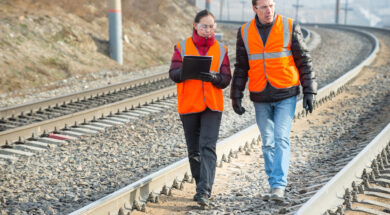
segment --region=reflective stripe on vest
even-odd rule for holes
[[[249,82],[248,87],[250,92],[261,92],[265,87],[267,80],[273,86],[277,88],[287,88],[292,86],[299,85],[299,73],[295,65],[291,51],[292,19],[291,19],[277,15],[274,23],[269,33],[265,47],[258,30],[254,19],[250,22],[243,25],[241,29],[242,38],[248,55],[250,69],[248,72]]]
[[[223,111],[223,95],[222,90],[215,87],[212,83],[208,82],[204,82],[200,80],[187,80],[177,84],[178,106],[178,110],[180,114],[184,114],[197,113],[203,111],[207,107],[215,111]],[[224,57],[226,53],[226,49],[224,45],[215,40],[215,42],[209,49],[206,56],[212,56],[212,61],[210,69],[210,72],[215,73],[219,73]],[[178,43],[177,47],[180,52],[182,59],[183,59],[185,55],[200,56],[200,55],[191,37]]]

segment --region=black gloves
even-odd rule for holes
[[[241,103],[241,99],[239,99],[235,98],[237,99],[232,99],[232,105],[233,109],[235,112],[236,113],[240,115],[241,115],[245,112],[245,108],[243,107],[242,107]]]
[[[307,113],[308,112],[312,113],[313,109],[314,99],[314,94],[304,94],[303,99],[303,107],[306,111],[306,115]]]
[[[216,84],[220,82],[221,78],[220,75],[216,74],[217,73],[202,72],[200,73],[198,74],[200,74],[200,78],[202,81],[209,82]]]
[[[182,81],[181,79],[182,67],[179,68],[170,70],[169,73],[169,75],[171,79],[172,80],[176,83],[181,83]]]

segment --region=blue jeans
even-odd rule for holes
[[[265,170],[268,177],[268,181],[271,188],[285,188],[287,184],[287,180],[290,156],[290,131],[295,110],[297,97],[295,96],[277,102],[263,103],[254,103],[256,115],[256,121],[260,131],[262,139],[262,148],[265,165]]]

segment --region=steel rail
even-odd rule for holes
[[[369,40],[373,43],[374,47],[369,56],[359,64],[336,80],[320,89],[317,95],[316,94],[316,99],[321,101],[322,100],[328,99],[329,96],[332,96],[342,89],[345,84],[357,77],[357,76],[363,68],[365,66],[371,64],[374,60],[376,56],[379,51],[379,42],[375,36],[368,32],[363,31],[351,28],[346,28],[348,29],[355,32],[359,33],[363,35],[366,35]],[[338,25],[336,28],[340,28]],[[301,104],[297,106],[301,107]],[[331,26],[326,25],[330,28]]]
[[[188,157],[181,160],[161,170],[122,189],[92,203],[70,214],[72,215],[89,214],[123,214],[135,208],[143,208],[139,204],[144,204],[151,197],[164,193],[164,189],[175,187],[178,182],[182,183],[189,174],[189,166]],[[256,124],[255,124],[237,133],[232,136],[217,143],[217,158],[218,162],[225,161],[234,156],[235,150],[242,148],[242,146],[249,147],[249,144],[255,144],[259,143],[259,132]],[[378,42],[374,35],[358,31],[370,38],[374,45],[374,48],[369,56],[360,64],[347,73],[349,75],[344,75],[326,86],[319,90],[317,95],[318,101],[315,103],[320,104],[329,98],[335,96],[343,87],[347,83],[359,74],[363,66],[370,64],[375,58],[379,48]],[[298,101],[294,117],[298,118],[305,113],[302,105],[302,99]]]
[[[13,116],[11,115],[18,115],[22,113],[27,113],[31,111],[36,111],[41,108],[43,109],[50,106],[54,106],[57,104],[67,103],[71,101],[71,100],[75,101],[78,99],[83,100],[81,99],[92,97],[110,92],[118,91],[130,88],[136,86],[145,84],[157,81],[168,78],[168,73],[166,72],[161,73],[144,78],[139,78],[134,80],[122,82],[98,88],[70,94],[54,98],[47,99],[36,102],[31,102],[19,105],[17,105],[0,109],[0,118],[8,118]]]
[[[385,129],[370,142],[365,148],[324,186],[301,207],[299,209],[295,214],[300,215],[324,214],[330,209],[336,208],[344,203],[344,196],[345,189],[350,188],[353,181],[362,181],[361,177],[363,170],[370,166],[370,164],[376,157],[390,142],[390,124],[388,124]],[[327,27],[340,28],[340,27],[355,28],[371,30],[376,30],[390,32],[390,30],[386,29],[358,26],[348,25],[338,26],[340,25],[316,24],[307,24],[310,25],[315,25]],[[359,74],[359,71],[354,71],[354,69],[349,72],[354,75],[350,77],[343,77],[348,75],[348,73],[341,77],[344,81],[337,81],[337,85],[343,85],[343,82],[347,79],[351,80]],[[370,55],[376,54],[379,50],[379,42],[375,41],[375,51]],[[324,87],[323,90],[328,92],[332,91],[332,89]],[[371,62],[375,59],[366,59],[367,62]],[[357,68],[361,69],[364,65],[360,64]]]
[[[350,188],[352,191],[352,182],[357,181],[362,181],[361,177],[364,169],[369,168],[372,161],[376,159],[378,154],[380,154],[390,143],[390,122],[362,151],[339,172],[324,186],[308,201],[295,213],[298,215],[304,215],[323,214],[329,209],[336,208],[344,203],[344,197],[345,189]]]
[[[166,88],[135,97],[127,99],[114,103],[101,106],[72,114],[37,123],[0,132],[0,145],[9,142],[18,141],[20,137],[23,141],[24,137],[29,137],[33,134],[38,136],[42,134],[46,131],[47,132],[62,128],[66,125],[72,125],[76,122],[77,124],[82,123],[86,121],[90,121],[97,117],[102,116],[106,116],[116,111],[121,111],[152,102],[166,97],[173,96],[176,94],[176,86]]]
[[[174,184],[187,181],[190,176],[190,171],[188,158],[185,158],[172,164],[142,179],[119,190],[80,209],[71,213],[70,215],[88,214],[95,215],[117,214],[121,209],[122,211],[131,210],[137,207],[143,207],[138,205],[145,203],[153,195],[158,196],[165,189],[170,189],[174,187],[181,187]],[[249,144],[254,144],[259,142],[259,131],[255,125],[243,130],[228,138],[217,143],[217,156],[218,160],[229,159],[227,156],[232,157],[234,151],[244,146],[249,147]]]

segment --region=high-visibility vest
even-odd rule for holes
[[[200,80],[194,80],[186,80],[182,82],[177,84],[178,110],[179,114],[183,114],[196,113],[204,111],[207,107],[212,110],[217,111],[223,111],[223,94],[222,89],[218,89],[210,82],[204,82]],[[212,61],[210,69],[210,73],[219,73],[220,68],[222,64],[226,51],[226,47],[222,44],[215,40],[215,42],[209,49],[206,56],[212,56]],[[200,55],[191,37],[190,37],[182,41],[177,44],[177,47],[181,54],[182,60],[185,55],[200,56]]]
[[[291,44],[293,20],[288,18],[277,15],[274,23],[270,31],[268,38],[264,47],[263,43],[254,19],[250,22],[243,25],[241,29],[241,33],[248,56],[249,64],[250,68],[248,72],[249,81],[248,88],[250,92],[261,92],[265,88],[267,81],[275,88],[287,88],[299,85],[299,74],[292,55],[291,48]]]

